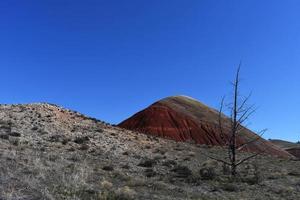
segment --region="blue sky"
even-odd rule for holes
[[[251,101],[259,108],[252,118],[250,127],[255,130],[269,128],[264,138],[278,138],[295,141],[300,140],[299,106],[300,70],[300,2],[296,0],[281,1],[277,0],[191,0],[187,1],[179,0],[93,0],[55,0],[0,1],[0,54],[1,84],[0,103],[52,102],[112,123],[117,123],[159,99],[168,96],[180,94],[191,96],[213,107],[218,107],[221,97],[231,91],[229,81],[233,79],[234,73],[241,59],[243,64],[241,74],[243,80],[241,89],[243,94],[253,93]]]

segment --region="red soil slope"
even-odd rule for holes
[[[291,154],[297,158],[300,159],[300,145],[299,143],[295,143],[282,140],[269,140],[269,141],[277,146],[278,146]]]
[[[221,137],[218,124],[219,115],[217,111],[189,97],[181,96],[176,96],[163,99],[153,104],[147,108],[137,113],[128,119],[119,124],[120,127],[144,133],[167,138],[178,141],[193,141],[199,144],[215,145],[219,145],[223,146],[225,140]],[[272,143],[261,138],[260,140],[245,147],[242,149],[247,151],[262,152],[273,155],[283,157],[292,157],[289,153],[273,144]],[[238,145],[244,143],[258,136],[256,134],[245,128],[240,136],[237,140]],[[230,121],[227,117],[223,116],[224,132],[224,138],[228,137],[229,127]]]
[[[300,148],[298,147],[294,147],[296,148],[290,148],[285,150],[297,158],[300,159]]]

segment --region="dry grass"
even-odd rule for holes
[[[33,200],[43,199],[47,200],[66,199],[74,200],[79,199],[111,200],[118,199],[163,199],[169,200],[178,199],[183,200],[192,199],[300,199],[300,161],[286,160],[265,156],[261,156],[240,168],[238,179],[233,181],[222,166],[204,157],[203,152],[222,157],[227,153],[220,148],[207,148],[190,144],[173,142],[168,140],[158,139],[113,127],[78,114],[51,106],[25,106],[25,107],[15,106],[0,107],[0,116],[4,122],[10,122],[13,131],[20,133],[17,143],[1,137],[0,142],[0,199],[15,200]],[[7,134],[10,129],[0,127],[1,136]],[[88,150],[81,148],[83,144],[88,146]],[[32,130],[33,126],[38,126],[38,130]],[[76,138],[85,138],[76,142]],[[68,142],[62,142],[64,137]]]

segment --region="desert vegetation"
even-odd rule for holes
[[[253,159],[247,161],[236,170],[241,176],[232,182],[230,171],[227,166],[206,157],[203,153],[218,157],[225,157],[227,152],[223,148],[197,144],[181,143],[118,128],[69,110],[47,104],[30,104],[28,105],[0,106],[1,125],[0,130],[0,157],[1,161],[0,176],[0,198],[9,200],[16,199],[91,199],[99,200],[104,199],[227,199],[293,199],[299,199],[300,187],[300,162],[293,159],[284,159],[263,155],[259,155]],[[243,152],[242,156],[249,156],[251,153]]]

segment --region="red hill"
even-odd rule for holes
[[[218,123],[219,115],[217,111],[189,97],[183,96],[173,96],[161,100],[153,104],[147,108],[137,113],[128,119],[120,123],[119,126],[127,129],[171,139],[173,140],[185,142],[186,141],[193,141],[199,144],[216,145],[224,146],[224,142],[219,133]],[[284,157],[292,157],[289,153],[268,141],[261,138],[260,140],[245,147],[243,150],[250,151],[258,151],[277,156]],[[241,134],[237,140],[238,143],[244,143],[253,139],[258,136],[248,129],[244,128]],[[229,130],[230,119],[224,116],[223,116],[225,137],[227,137]]]
[[[295,143],[282,140],[278,140],[274,139],[276,140],[268,140],[272,143],[278,146],[291,154],[297,158],[300,159],[300,145],[299,143]]]

